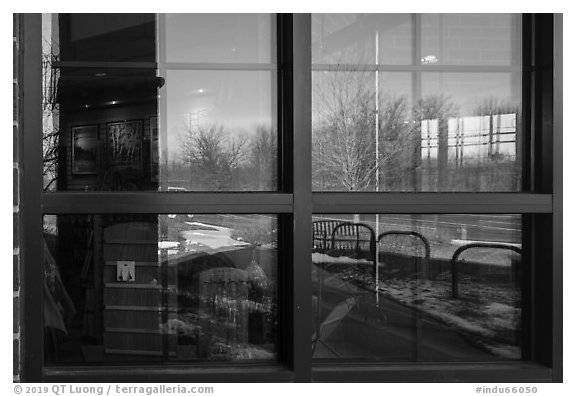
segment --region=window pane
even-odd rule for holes
[[[267,71],[167,71],[166,98],[166,135],[160,135],[159,141],[166,158],[160,162],[161,179],[166,180],[168,187],[180,187],[190,191],[207,190],[213,191],[232,190],[264,190],[271,191],[277,189],[277,142],[276,115],[277,101],[275,93],[276,73]]]
[[[413,16],[409,14],[312,14],[312,62],[316,64],[374,64],[378,62],[384,64],[411,64],[413,56],[412,44],[413,40]]]
[[[415,89],[415,78],[411,73],[393,72],[373,72],[313,71],[313,146],[313,188],[317,191],[479,191],[499,192],[519,191],[521,187],[521,176],[520,73],[420,73],[417,93]],[[377,99],[375,86],[379,86]]]
[[[521,215],[382,215],[318,215],[313,217],[312,277],[313,281],[313,358],[318,359],[351,358],[374,359],[385,361],[484,361],[522,359],[522,275],[527,270],[523,268],[521,244],[522,224]]]
[[[458,65],[519,65],[521,58],[521,14],[494,14],[422,14],[422,27],[421,32],[422,48],[421,64]]]
[[[514,192],[522,189],[521,153],[523,148],[521,117],[522,93],[520,15],[503,14],[493,15],[467,14],[400,14],[378,15],[352,14],[315,14],[312,21],[313,189],[317,191],[396,191]],[[470,66],[460,71],[457,66]]]
[[[75,21],[76,15],[44,14],[43,19],[43,107],[44,191],[277,191],[277,72],[268,65],[261,70],[217,70],[157,69],[154,56],[149,64],[133,65],[129,68],[102,62],[101,60],[119,60],[95,58],[81,66],[62,60],[60,51],[68,39],[60,28],[68,19]],[[239,38],[246,29],[252,32],[237,43],[241,55],[254,53],[246,45],[253,42],[255,35],[266,41],[269,54],[276,45],[272,28],[256,29],[248,21],[259,21],[270,26],[273,16],[239,16],[235,24],[233,15],[213,17],[226,22]],[[230,31],[216,38],[223,44],[229,38],[233,44]],[[124,41],[114,35],[110,39],[120,46]],[[110,29],[116,26],[117,19],[111,17]],[[156,51],[155,29],[151,47]],[[244,60],[222,59],[239,63],[247,60],[246,55]],[[204,22],[198,25],[199,31],[207,27]],[[168,35],[168,44],[177,37]],[[203,56],[201,50],[191,52]],[[181,24],[183,16],[175,17]],[[141,30],[131,31],[132,36]]]
[[[165,14],[166,44],[166,62],[215,62],[238,63],[274,63],[276,56],[276,14]]]
[[[422,95],[416,106],[419,125],[421,146],[420,155],[421,183],[421,191],[519,191],[521,187],[521,131],[520,127],[521,91],[521,73],[422,73]]]
[[[312,14],[312,60],[314,64],[333,64],[430,65],[519,65],[521,58],[521,14]],[[415,32],[418,28],[420,32],[418,37]]]
[[[313,73],[313,116],[313,188],[318,191],[477,191],[500,192],[519,191],[521,187],[521,158],[520,91],[521,73],[421,73],[418,78],[404,72],[319,71]]]
[[[44,37],[43,44],[53,46],[53,53],[57,56],[59,61],[90,61],[123,62],[156,62],[156,14],[64,14],[43,14],[44,25],[43,29]]]
[[[44,261],[45,275],[44,310],[45,361],[52,364],[89,363],[200,361],[248,361],[277,359],[277,293],[278,281],[277,250],[277,216],[273,215],[64,215],[44,217]]]

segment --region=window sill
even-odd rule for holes
[[[430,382],[552,382],[553,374],[552,369],[532,362],[487,362],[485,363],[418,363],[396,364],[378,364],[323,363],[314,365],[312,373],[312,382],[393,382],[397,383]]]
[[[193,382],[216,383],[228,382],[237,383],[268,382],[293,382],[293,372],[282,366],[259,365],[231,366],[194,367],[190,366],[157,366],[139,367],[119,366],[97,367],[58,367],[44,368],[44,382],[110,382],[114,383],[131,382],[155,382],[168,383],[172,382],[189,383]]]

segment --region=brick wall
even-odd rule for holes
[[[20,139],[21,117],[20,107],[21,53],[21,39],[20,18],[19,14],[14,14],[13,21],[13,133],[13,380],[16,382],[20,381],[20,304],[20,253],[19,249],[20,233],[20,170],[19,166],[20,152]]]

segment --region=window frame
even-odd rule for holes
[[[526,144],[523,150],[524,193],[340,193],[312,191],[311,86],[311,14],[277,14],[277,82],[279,141],[279,192],[176,193],[138,192],[61,192],[43,193],[42,171],[41,60],[42,19],[40,14],[21,14],[24,43],[23,67],[23,117],[21,205],[22,237],[21,243],[22,281],[22,382],[141,381],[144,376],[150,381],[171,382],[260,382],[265,381],[412,382],[453,381],[562,382],[562,22],[562,14],[528,14],[523,16],[523,70],[522,114]],[[37,249],[42,237],[42,215],[63,214],[113,213],[279,213],[279,251],[280,361],[276,364],[182,364],[134,367],[44,367],[43,328],[43,292],[42,249]],[[312,213],[398,213],[415,214],[474,213],[521,213],[527,221],[522,237],[531,274],[526,282],[530,311],[526,324],[529,336],[525,348],[528,354],[525,361],[490,363],[419,363],[392,364],[343,361],[313,362],[310,347],[312,328],[311,281]]]

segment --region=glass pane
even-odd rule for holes
[[[413,40],[413,15],[409,14],[312,14],[312,62],[318,64],[373,64],[377,63],[388,64],[411,64],[413,56],[412,44]]]
[[[314,72],[312,76],[313,87],[312,98],[312,159],[313,185],[316,190],[327,191],[333,190],[352,191],[362,191],[374,189],[375,177],[375,143],[376,129],[374,78],[373,74],[358,72]]]
[[[277,245],[277,215],[196,215],[74,215],[44,216],[44,317],[45,361],[49,364],[90,363],[202,361],[269,361],[277,359],[278,284]]]
[[[409,362],[416,361],[428,362],[485,361],[522,359],[522,275],[525,271],[522,260],[522,215],[318,215],[313,217],[312,277],[313,281],[313,321],[312,350],[314,359],[354,358]]]
[[[163,189],[177,187],[192,191],[205,190],[215,191],[230,190],[277,190],[277,126],[276,116],[277,101],[275,93],[276,73],[267,71],[168,71],[165,95],[166,101],[166,134],[159,139],[162,151],[167,153],[165,159],[161,161],[160,177],[166,184]]]
[[[519,191],[521,187],[521,134],[520,123],[521,93],[521,73],[422,73],[422,96],[417,104],[416,117],[419,122],[421,149],[420,153],[421,191]]]
[[[276,56],[276,14],[165,14],[166,44],[166,62],[213,62],[240,63],[274,63]]]
[[[75,15],[44,14],[43,19],[43,107],[44,191],[277,191],[277,151],[277,72],[268,65],[262,70],[215,70],[157,69],[155,63],[119,67],[99,61],[116,59],[95,59],[81,65],[61,60],[61,50],[68,39],[60,27],[69,20],[75,20]],[[233,15],[221,16],[235,33],[239,52],[245,58],[255,52],[246,47],[257,36],[266,41],[269,54],[275,46],[275,36],[270,35],[274,29],[255,28],[248,21],[272,24],[273,16],[252,16],[239,14],[237,24]],[[110,23],[101,27],[107,31],[116,26],[117,18],[110,16]],[[231,31],[218,37],[222,45],[230,38]],[[156,47],[155,29],[151,39],[154,62]],[[109,39],[120,45],[124,36],[114,35]],[[202,55],[188,40],[189,49],[196,54]],[[202,32],[204,22],[194,25]],[[140,30],[129,30],[132,38]],[[177,39],[168,37],[168,44]],[[242,31],[248,35],[240,40]],[[178,17],[181,26],[184,16]]]
[[[44,25],[43,30],[43,39],[44,45],[51,45],[53,49],[53,54],[57,56],[59,61],[90,61],[123,62],[156,62],[156,14],[109,14],[61,14],[43,14]]]
[[[314,191],[475,192],[516,192],[522,189],[522,148],[521,101],[522,95],[520,15],[439,14],[314,14],[312,25],[312,50],[313,66],[312,79],[313,187]],[[453,69],[460,65],[470,66],[466,71]],[[435,72],[428,72],[431,64],[435,64]]]
[[[313,146],[313,188],[318,191],[479,191],[496,192],[519,191],[521,187],[521,162],[520,93],[521,73],[421,73],[418,79],[409,73],[395,72],[341,72],[313,71]]]
[[[312,63],[317,64],[331,64],[432,65],[497,65],[502,66],[519,65],[521,61],[521,14],[500,14],[312,14]],[[415,30],[420,30],[420,36],[416,35]]]
[[[521,60],[521,50],[522,46],[521,33],[521,14],[498,14],[422,14],[421,41],[422,39],[421,64],[456,65],[519,65]]]

